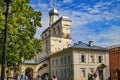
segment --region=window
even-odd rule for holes
[[[85,69],[82,69],[82,77],[85,77]]]
[[[70,62],[70,56],[68,56],[68,65]]]
[[[71,75],[73,75],[73,70],[74,69],[70,68]]]
[[[49,30],[49,36],[51,36],[51,30]]]
[[[63,69],[61,69],[61,77],[63,77],[64,73],[63,74]]]
[[[58,65],[58,59],[56,59],[56,65]]]
[[[52,61],[52,65],[54,65],[54,58]]]
[[[53,35],[56,35],[56,32],[54,27],[53,30]]]
[[[101,63],[102,63],[102,56],[98,56],[98,62]]]
[[[46,50],[48,54],[49,48],[49,42],[50,41],[46,40]]]
[[[72,76],[70,74],[70,69],[68,69],[68,77]]]
[[[60,35],[61,30],[60,32],[60,27],[58,25],[58,32]]]
[[[66,57],[64,57],[64,64],[66,64]]]
[[[94,63],[94,56],[92,54],[90,57],[91,59],[91,63]]]
[[[66,69],[64,69],[64,77],[66,77]]]
[[[81,55],[81,62],[85,62],[85,55]]]
[[[63,64],[63,58],[61,56],[61,64]]]
[[[56,71],[56,77],[58,74],[57,69]]]

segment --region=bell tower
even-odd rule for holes
[[[58,20],[58,16],[59,16],[57,8],[56,10],[54,6],[55,6],[55,0],[53,0],[52,3],[53,8],[49,11],[49,26],[50,28],[52,24],[57,20]]]
[[[38,62],[41,58],[52,55],[58,52],[64,50],[62,49],[69,48],[71,46],[72,42],[70,35],[71,23],[72,21],[68,18],[70,17],[63,16],[59,18],[58,17],[59,14],[57,9],[54,8],[55,2],[54,4],[54,0],[53,1],[53,7],[49,12],[49,27],[45,30],[42,32],[41,37],[42,49],[43,49],[41,53],[35,57],[37,57],[36,61],[37,60]]]

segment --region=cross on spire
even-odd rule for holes
[[[52,0],[52,5],[54,9],[55,6],[55,0]]]

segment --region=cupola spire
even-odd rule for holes
[[[59,10],[55,9],[55,0],[52,0],[52,8],[49,12],[49,26],[51,26],[57,19],[58,21],[58,17],[59,13],[58,15],[58,11]]]
[[[55,6],[55,0],[52,0],[52,8],[56,7]]]

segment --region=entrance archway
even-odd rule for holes
[[[99,80],[104,80],[104,76],[103,72],[104,68],[108,67],[104,64],[100,64],[97,68],[99,77]]]
[[[31,68],[27,68],[25,71],[25,75],[29,76],[27,75],[30,75],[33,79],[33,69]]]

